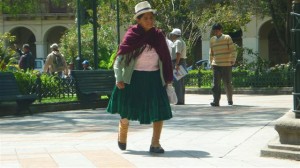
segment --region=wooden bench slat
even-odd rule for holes
[[[27,95],[23,95],[21,94],[15,78],[13,73],[9,72],[0,72],[0,102],[5,102],[16,101],[17,103],[17,113],[18,113],[23,110],[29,110],[30,114],[31,112],[29,108],[30,104],[31,104],[35,101],[37,97],[35,94]]]
[[[96,101],[100,99],[100,95],[106,95],[110,96],[115,85],[115,81],[114,72],[113,70],[95,70],[83,71],[75,70],[71,72],[75,80],[75,85],[78,99],[82,102],[92,101]]]

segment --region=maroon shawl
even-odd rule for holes
[[[166,41],[165,37],[161,31],[161,30],[154,28],[154,27],[147,31],[147,32],[139,25],[134,25],[129,28],[124,37],[122,42],[119,47],[119,49],[117,55],[128,55],[139,49],[147,44],[148,44],[155,49],[159,56],[159,57],[163,64],[163,75],[166,83],[167,82],[171,82],[173,79],[173,73],[170,54]]]

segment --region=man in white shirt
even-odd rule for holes
[[[168,46],[169,51],[172,57],[172,51],[173,45],[174,45],[172,41],[166,37],[166,41]]]
[[[186,52],[186,43],[182,40],[181,35],[181,30],[177,28],[174,28],[170,34],[171,36],[171,40],[173,41],[172,54],[172,58],[173,67],[177,70],[178,70],[180,65],[182,65],[185,69],[186,67],[186,57],[187,59]],[[184,77],[177,81],[175,79],[173,83],[178,100],[177,106],[178,105],[184,105],[185,103],[185,86]]]

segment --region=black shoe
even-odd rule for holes
[[[213,102],[211,102],[210,105],[216,107],[216,106],[220,106],[219,103]]]
[[[164,149],[161,147],[154,147],[150,146],[150,148],[149,152],[152,153],[164,153]]]
[[[126,143],[122,143],[118,141],[118,145],[121,151],[122,150],[126,150]]]
[[[184,105],[184,103],[182,103],[178,102],[178,103],[175,104],[177,105]]]
[[[233,105],[233,101],[228,101],[228,105]]]

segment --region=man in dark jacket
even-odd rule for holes
[[[35,60],[31,52],[30,53],[30,48],[28,44],[24,44],[23,47],[23,54],[20,58],[19,63],[19,68],[25,70],[25,71],[28,70],[33,70],[34,68],[34,64]]]

